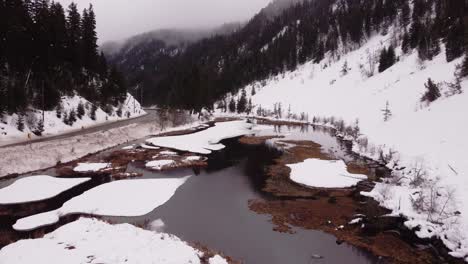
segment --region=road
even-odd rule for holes
[[[58,135],[42,137],[26,141],[0,146],[0,148],[11,147],[15,146],[28,145],[28,144],[42,142],[54,140],[67,138],[75,136],[98,132],[101,131],[105,131],[111,129],[125,126],[136,123],[142,123],[155,122],[157,119],[156,111],[152,110],[144,109],[147,113],[146,115],[130,119],[112,122],[107,123],[75,131],[61,134]]]

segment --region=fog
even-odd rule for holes
[[[99,43],[114,40],[121,40],[133,35],[156,29],[173,28],[208,28],[218,26],[224,23],[246,21],[268,4],[271,0],[75,0],[81,10],[85,8],[92,2],[97,16],[97,27]],[[58,0],[66,9],[73,0]]]

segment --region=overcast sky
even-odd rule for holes
[[[97,29],[100,43],[112,40],[120,40],[133,35],[155,29],[170,28],[189,28],[212,27],[228,22],[239,22],[247,20],[268,4],[271,0],[75,0],[81,10],[86,7],[92,2],[97,16]],[[56,0],[64,5],[65,9],[73,1],[71,0]]]

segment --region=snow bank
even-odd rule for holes
[[[38,142],[28,145],[0,148],[0,177],[15,173],[25,173],[55,166],[58,163],[64,163],[81,158],[87,155],[94,153],[151,135],[158,133],[161,129],[156,123],[137,123],[104,131],[60,139],[42,142]],[[186,129],[199,125],[199,121],[194,123],[165,130],[164,132]]]
[[[152,144],[158,146],[201,154],[209,154],[213,151],[222,149],[226,146],[218,143],[224,139],[231,138],[251,133],[252,125],[247,123],[246,121],[234,121],[230,122],[224,122],[216,123],[215,126],[196,133],[178,136],[163,137],[159,137],[148,139],[147,141]]]
[[[209,264],[228,264],[228,263],[225,259],[218,255],[216,255],[214,256],[208,260],[209,262]]]
[[[37,264],[41,263],[54,264],[111,263],[115,264],[134,263],[157,263],[161,264],[200,263],[199,256],[204,254],[172,235],[144,230],[128,224],[111,225],[95,219],[82,218],[56,230],[40,239],[21,240],[5,247],[0,251],[0,263],[17,264]]]
[[[405,170],[399,171],[397,177],[412,178],[413,168],[421,165],[430,180],[438,181],[439,192],[443,194],[439,199],[446,200],[445,195],[448,191],[453,189],[451,202],[455,207],[456,218],[440,221],[441,233],[433,232],[434,236],[441,238],[454,254],[468,259],[468,165],[466,151],[468,144],[468,80],[461,83],[463,93],[454,95],[448,83],[455,83],[455,67],[462,62],[463,57],[447,63],[444,47],[441,53],[430,61],[421,62],[416,51],[408,55],[402,54],[401,49],[397,48],[396,52],[399,59],[396,64],[382,73],[378,73],[378,56],[381,50],[392,43],[393,29],[390,29],[388,34],[375,36],[359,49],[342,55],[338,58],[327,55],[325,59],[318,63],[309,62],[300,66],[294,71],[275,76],[264,82],[257,82],[244,87],[249,95],[254,88],[257,93],[250,99],[256,107],[272,110],[275,103],[282,103],[283,117],[287,117],[287,110],[290,106],[293,113],[307,113],[311,122],[313,117],[333,117],[344,120],[348,124],[354,124],[358,118],[361,132],[369,143],[364,146],[355,145],[353,149],[363,155],[378,159],[380,150],[387,154],[390,150],[397,151],[390,166],[397,165]],[[429,77],[440,86],[442,97],[429,105],[420,102],[426,90],[425,85]],[[382,111],[388,101],[392,116],[385,123]],[[409,186],[410,180],[398,183],[417,193],[418,188]],[[422,229],[435,225],[430,221],[418,221]],[[389,186],[390,192],[398,196],[399,186]],[[414,214],[414,210],[399,211],[407,216]],[[374,61],[374,71],[372,76],[367,75]],[[348,64],[348,72],[342,73],[344,64]]]
[[[96,172],[102,170],[111,166],[111,164],[107,163],[78,163],[78,166],[74,168],[74,171],[77,172]]]
[[[109,183],[98,186],[68,201],[60,208],[56,210],[20,219],[13,226],[15,230],[22,231],[28,231],[43,226],[49,225],[58,221],[60,216],[77,213],[107,216],[140,216],[148,214],[156,208],[164,204],[174,195],[176,191],[189,177],[173,179],[123,180]]]
[[[148,168],[154,169],[156,170],[160,170],[165,167],[170,166],[176,163],[175,162],[174,160],[155,160],[157,161],[153,161],[147,162],[145,166]]]
[[[4,188],[0,189],[0,204],[4,205],[9,204],[17,204],[43,200],[52,198],[80,184],[90,180],[90,178],[59,178],[43,175],[38,176],[34,176],[22,178],[16,181],[12,184]]]
[[[83,128],[96,126],[115,121],[138,117],[146,114],[139,103],[128,93],[127,98],[121,105],[116,107],[110,106],[111,114],[106,113],[99,107],[96,112],[96,120],[92,120],[90,116],[92,104],[81,96],[62,97],[61,102],[63,110],[59,118],[55,110],[44,112],[44,118],[45,122],[44,127],[43,137],[52,136],[70,132],[77,131]],[[42,111],[38,110],[34,110],[26,113],[25,122],[25,127],[24,131],[18,131],[17,126],[18,115],[4,116],[5,123],[0,122],[0,146],[21,142],[29,141],[28,134],[32,139],[37,138],[33,133],[38,123],[42,118]],[[77,112],[77,108],[80,103],[85,107],[85,114],[81,119],[77,117],[77,121],[71,126],[65,124],[63,120],[64,115],[73,111]],[[116,115],[120,107],[121,112],[121,116]]]
[[[367,179],[366,175],[352,174],[348,173],[346,164],[341,160],[330,160],[308,159],[303,162],[296,164],[287,165],[291,170],[290,176],[291,180],[297,183],[311,187],[324,188],[344,188],[353,186],[363,180]]]

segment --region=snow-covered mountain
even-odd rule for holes
[[[462,66],[467,60],[464,55],[447,62],[447,48],[443,40],[437,42],[439,52],[430,59],[423,59],[417,49],[404,51],[403,44],[407,28],[396,22],[384,31],[376,31],[355,47],[343,42],[339,53],[326,53],[323,59],[307,62],[290,71],[285,71],[262,80],[250,83],[215,106],[221,112],[227,108],[226,101],[239,102],[244,92],[254,109],[248,109],[251,115],[268,116],[274,118],[307,120],[312,123],[335,127],[340,135],[354,142],[354,151],[384,163],[393,170],[393,177],[378,184],[372,192],[363,194],[372,197],[396,214],[407,217],[406,227],[415,228],[417,236],[424,238],[436,237],[442,240],[453,256],[468,259],[468,156],[465,152],[468,147],[468,79],[462,77]],[[378,71],[382,51],[391,47],[395,49],[395,63],[383,72]],[[436,88],[435,101],[427,100],[432,81]],[[355,135],[347,126],[354,128],[358,127],[360,132]]]

